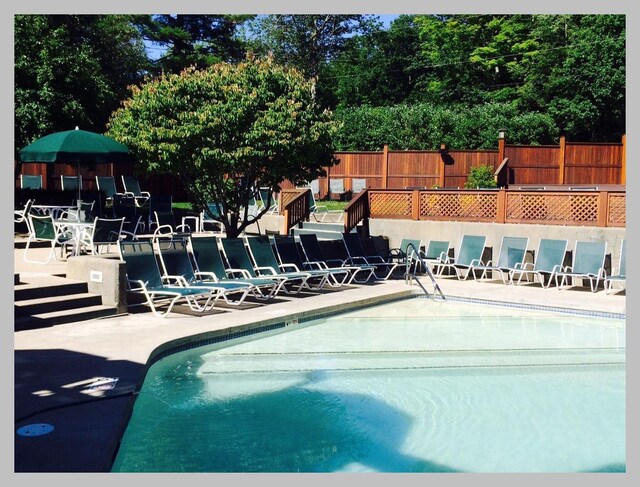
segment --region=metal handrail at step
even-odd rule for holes
[[[412,278],[418,284],[428,298],[434,300],[439,296],[441,300],[446,300],[446,299],[435,279],[435,278],[429,266],[420,255],[420,249],[416,249],[412,243],[409,243],[406,250],[407,256],[411,256],[406,259],[405,278],[405,283],[410,285]],[[419,266],[414,264],[414,260],[418,262],[421,268],[425,269],[425,273],[430,279],[433,285],[433,291],[430,293],[418,277],[416,270]],[[411,270],[413,266],[413,271]]]

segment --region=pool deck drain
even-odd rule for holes
[[[136,392],[141,384],[151,359],[159,354],[221,335],[239,332],[270,323],[302,320],[410,296],[419,291],[418,286],[407,286],[403,280],[393,280],[311,295],[283,297],[276,302],[251,309],[224,309],[222,313],[198,317],[191,315],[173,313],[162,319],[143,313],[94,320],[14,333],[15,395],[15,472],[109,472],[121,436],[128,421]],[[500,282],[457,281],[454,277],[437,280],[445,296],[542,307],[547,306],[572,309],[617,315],[626,314],[625,296],[586,292],[579,289],[561,290],[543,289],[536,285],[506,286]],[[52,424],[56,428],[48,434],[40,436],[19,436],[18,429],[33,424]],[[97,378],[111,378],[110,386],[91,395],[82,392]]]

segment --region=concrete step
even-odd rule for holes
[[[28,274],[20,275],[20,283],[14,286],[14,331],[19,331],[49,327],[60,324],[95,319],[118,314],[116,307],[103,305],[99,294],[88,293],[88,283],[53,275],[36,275]]]
[[[26,316],[15,316],[14,331],[20,331],[44,328],[56,325],[67,323],[90,320],[110,316],[115,316],[117,313],[114,307],[99,305],[91,306],[70,310],[62,310]]]
[[[73,280],[68,280],[64,278],[51,276],[34,281],[24,282],[14,286],[14,301],[16,302],[48,297],[57,297],[77,294],[86,293],[88,288],[87,283]]]
[[[14,302],[15,316],[25,316],[67,310],[71,310],[90,307],[102,304],[100,296],[86,292],[67,295],[62,296],[40,297],[32,299],[24,299]]]
[[[319,240],[331,240],[342,239],[342,232],[328,231],[319,230],[315,229],[299,228],[294,228],[290,231],[292,235],[308,234],[316,234]]]

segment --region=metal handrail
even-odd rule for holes
[[[439,294],[442,300],[446,300],[446,299],[435,279],[428,265],[420,255],[420,250],[415,247],[412,242],[407,244],[406,253],[408,257],[411,248],[412,249],[411,258],[406,258],[405,277],[405,282],[409,283],[411,279],[415,280],[429,299],[435,299],[436,292]],[[431,294],[419,279],[416,273],[416,270],[418,266],[413,264],[414,259],[421,264],[421,266],[425,269],[425,273],[430,277],[433,285],[433,291]],[[414,268],[413,272],[410,271],[412,264]]]

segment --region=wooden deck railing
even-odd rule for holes
[[[370,218],[390,218],[420,220],[463,221],[505,223],[520,223],[609,227],[626,227],[626,191],[596,191],[590,190],[542,191],[486,190],[367,190]],[[358,222],[349,217],[349,224],[354,226]]]
[[[370,216],[369,205],[369,200],[367,190],[364,190],[357,194],[345,208],[344,221],[345,233],[350,232],[359,222],[364,221],[366,222]]]
[[[282,232],[284,235],[288,235],[291,228],[301,222],[309,219],[310,209],[311,190],[309,188],[301,189],[283,189],[280,194],[280,203],[279,213],[284,216],[284,222]]]

